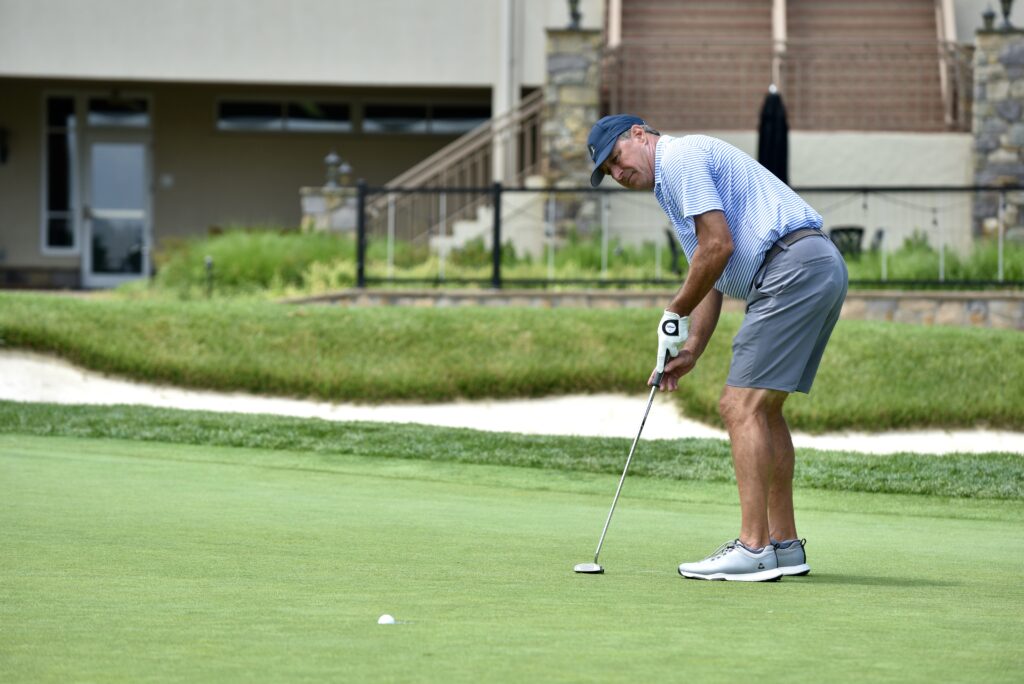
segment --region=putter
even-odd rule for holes
[[[604,569],[598,562],[598,558],[628,470],[636,447],[663,375],[659,373],[655,377],[640,427],[630,449],[628,457],[617,487],[616,492],[596,549],[592,563],[581,563],[574,566],[574,572],[585,574],[604,574]],[[666,364],[670,358],[666,351]]]

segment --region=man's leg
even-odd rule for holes
[[[780,405],[777,410],[770,413],[768,420],[771,433],[773,467],[771,484],[768,497],[768,518],[771,538],[778,541],[797,539],[793,500],[794,450],[791,436]]]
[[[791,494],[791,483],[773,487],[777,469],[780,481],[787,476],[792,478],[792,446],[789,442],[790,455],[778,459],[776,453],[777,443],[783,441],[779,424],[783,405],[789,394],[783,391],[725,386],[720,401],[720,412],[729,432],[741,507],[741,528],[739,538],[742,543],[751,548],[761,548],[769,544],[769,502]],[[789,518],[792,518],[792,501],[788,503]],[[776,513],[785,517],[785,505]],[[789,437],[787,427],[784,437]]]
[[[785,573],[779,565],[775,547],[770,543],[768,510],[776,464],[773,454],[773,434],[774,416],[779,415],[788,393],[779,391],[725,386],[720,402],[720,411],[729,431],[742,511],[741,530],[737,541],[729,541],[702,561],[679,564],[679,574],[685,578],[714,580],[760,581],[777,581]]]

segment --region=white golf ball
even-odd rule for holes
[[[395,624],[395,619],[392,615],[388,614],[382,614],[378,620],[378,624]]]

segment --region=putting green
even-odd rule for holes
[[[0,435],[0,677],[1,681],[574,681],[928,681],[1020,681],[1024,676],[1024,524],[1021,502],[798,491],[801,533],[807,537],[812,576],[765,584],[684,581],[675,574],[676,563],[704,555],[736,532],[735,492],[727,485],[634,478],[627,482],[603,552],[604,576],[575,575],[571,566],[591,559],[617,477],[502,467],[120,441]],[[376,618],[391,612],[399,624],[379,627]]]

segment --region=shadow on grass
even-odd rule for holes
[[[811,582],[818,584],[825,584],[915,588],[938,587],[948,587],[961,586],[961,582],[955,581],[887,576],[873,576],[813,573],[805,578],[783,578],[788,582],[793,580]]]

